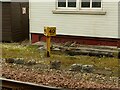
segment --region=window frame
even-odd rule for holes
[[[82,7],[82,3],[81,5],[82,1],[83,0],[80,0],[79,4],[80,2],[80,9],[86,9],[84,10],[88,9],[92,9],[93,10],[98,9],[102,9],[102,0],[101,1],[101,7],[97,8],[98,7],[92,7],[92,1],[94,0],[90,0],[90,8],[86,8]]]
[[[98,7],[92,7],[92,0],[90,0],[90,8],[86,8],[82,7],[82,2],[81,4],[82,0],[76,0],[76,7],[68,7],[68,0],[66,0],[66,7],[58,7],[58,0],[56,0],[56,9],[59,10],[101,10],[103,7],[103,1],[101,0],[101,7],[96,8]]]
[[[66,10],[64,9],[71,10],[76,10],[78,7],[78,0],[76,0],[76,7],[68,7],[68,0],[66,0],[66,7],[58,7],[58,0],[56,0],[56,9]]]

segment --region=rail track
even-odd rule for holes
[[[54,87],[47,86],[35,84],[26,82],[18,81],[9,79],[1,78],[0,79],[0,87],[3,89],[0,89],[1,90],[65,90],[65,89]]]

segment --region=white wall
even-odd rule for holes
[[[118,7],[119,5],[118,10],[118,33],[119,35],[118,35],[120,39],[120,1],[119,2]]]
[[[30,33],[43,33],[43,30],[44,26],[50,25],[51,26],[56,26],[57,28],[57,34],[71,35],[80,36],[84,36],[99,37],[103,37],[118,38],[118,3],[116,2],[104,2],[103,5],[103,10],[107,12],[106,15],[90,15],[72,14],[54,14],[53,15],[52,10],[55,10],[55,0],[52,1],[54,2],[30,2]],[[30,0],[32,1],[34,0]]]

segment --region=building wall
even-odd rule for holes
[[[48,25],[52,26],[56,26],[57,28],[57,34],[64,35],[84,36],[99,37],[103,37],[118,38],[118,9],[117,11],[118,6],[118,2],[103,2],[103,11],[106,11],[106,15],[90,15],[72,14],[54,14],[53,15],[52,10],[55,10],[55,0],[52,1],[54,2],[30,2],[30,32],[33,33],[43,33],[43,27]]]
[[[11,25],[11,3],[9,2],[3,2],[2,5],[2,40],[5,41],[11,41],[12,40],[11,33],[12,30],[10,29],[12,28]]]
[[[20,2],[2,2],[2,21],[1,19],[2,23],[2,31],[1,29],[2,33],[2,40],[0,41],[10,41],[8,42],[15,41],[21,41],[27,39],[28,39],[29,35],[28,36],[29,32],[29,19],[28,21],[29,17],[29,8],[28,10],[29,6],[29,3],[27,2],[22,2],[24,3]],[[26,7],[27,8],[27,12],[26,14],[22,14],[22,7]]]
[[[21,27],[22,27],[21,24],[21,10],[20,3],[16,2],[12,2],[11,5],[12,12],[11,10],[12,21],[11,24],[12,22],[12,40],[15,41],[20,40],[24,40],[22,39],[23,37],[23,31]]]
[[[29,8],[28,10],[29,6],[28,8],[29,4],[28,2],[12,2],[11,5],[11,9],[12,9],[11,13],[12,17],[12,40],[15,41],[21,41],[29,38],[28,37],[29,35],[28,36],[29,32],[29,24],[28,26],[29,22],[28,20],[29,16]],[[26,14],[22,14],[22,7],[26,7]]]
[[[2,41],[2,2],[0,2],[0,41]]]
[[[120,39],[120,1],[119,0],[118,7],[119,5],[118,10],[118,33],[119,35],[118,35]]]

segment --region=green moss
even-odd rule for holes
[[[13,44],[8,44],[4,43],[6,44],[2,44],[2,57],[5,58],[25,58],[25,60],[28,60],[33,59],[37,60],[41,58],[41,56],[39,52],[40,51],[38,51],[36,46],[24,46],[17,44],[13,43],[15,44],[11,43]]]
[[[70,56],[60,52],[55,53],[54,51],[54,54],[51,50],[51,57],[49,58],[45,57],[45,55],[46,51],[40,51],[38,50],[38,46],[34,45],[26,45],[26,46],[18,44],[19,43],[2,43],[4,44],[0,44],[0,47],[2,51],[2,57],[5,58],[24,58],[25,60],[29,60],[33,59],[37,61],[44,62],[42,63],[48,64],[53,60],[57,60],[61,61],[62,65],[62,67],[63,69],[71,67],[69,66],[75,63],[82,64],[87,64],[94,65],[96,69],[102,70],[101,71],[105,69],[105,67],[111,69],[113,73],[113,75],[117,75],[118,73],[118,59],[116,58],[112,58],[104,57],[100,58],[92,56],[85,56],[81,55],[77,56]]]

